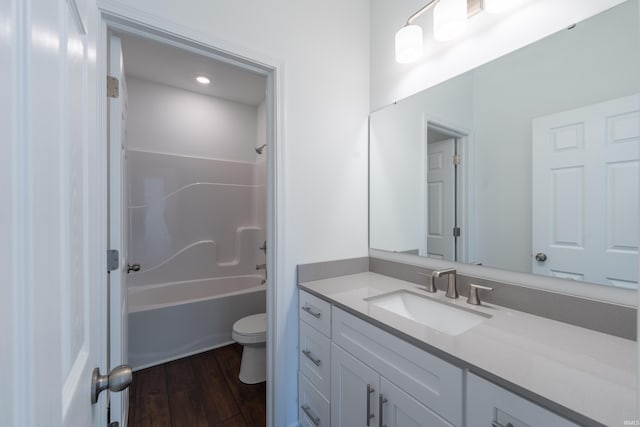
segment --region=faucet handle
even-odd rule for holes
[[[481,285],[474,284],[470,284],[469,295],[467,302],[469,304],[476,305],[480,305],[481,303],[478,292],[479,289],[490,291],[494,290],[493,289],[492,287],[489,287]]]
[[[422,275],[427,277],[427,283],[424,288],[426,292],[435,293],[437,292],[437,287],[436,289],[432,274],[430,274],[418,272],[418,274]]]

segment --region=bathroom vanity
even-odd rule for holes
[[[477,306],[468,304],[465,297],[447,298],[444,292],[428,293],[419,285],[379,274],[365,272],[299,283],[299,419],[302,426],[354,427],[359,426],[530,426],[623,425],[636,419],[636,342],[488,303]]]

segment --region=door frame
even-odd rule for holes
[[[422,153],[420,192],[422,213],[420,225],[421,241],[421,252],[426,253],[427,246],[428,214],[427,181],[428,129],[431,128],[458,140],[456,151],[462,160],[456,171],[457,177],[456,189],[457,213],[457,223],[461,230],[461,235],[458,240],[457,249],[458,263],[476,262],[475,235],[474,183],[472,178],[474,174],[474,153],[473,134],[471,130],[461,125],[431,114],[423,114]]]
[[[275,421],[286,419],[286,400],[276,396],[286,396],[287,368],[283,351],[285,347],[277,342],[286,336],[286,318],[289,302],[285,295],[279,294],[275,284],[285,282],[285,222],[284,218],[285,194],[284,86],[284,62],[279,60],[177,24],[159,19],[130,7],[105,1],[98,1],[99,23],[98,51],[96,60],[98,85],[97,103],[99,147],[105,154],[107,147],[107,114],[106,85],[107,69],[107,57],[108,35],[110,31],[129,34],[149,39],[206,56],[261,74],[267,78],[266,108],[267,112],[267,135],[266,234],[268,246],[266,261],[270,279],[266,291],[267,321],[267,385],[266,390],[267,426],[273,427],[279,424]],[[99,220],[105,225],[107,220],[107,158],[102,161],[100,173],[101,202],[103,206]],[[106,290],[106,274],[100,281]],[[105,233],[102,243],[106,249],[107,243]]]

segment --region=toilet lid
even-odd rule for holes
[[[233,332],[237,334],[248,336],[266,334],[266,312],[257,314],[245,317],[235,322],[233,326]]]

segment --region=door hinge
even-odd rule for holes
[[[119,96],[119,80],[116,78],[112,76],[107,76],[107,96],[113,98],[118,98]]]
[[[453,164],[456,165],[456,166],[461,164],[461,156],[457,154],[456,153],[453,157]]]
[[[110,272],[118,269],[119,267],[119,254],[118,250],[109,249],[108,251],[107,249],[107,271]]]
[[[453,237],[460,237],[461,233],[461,231],[460,227],[454,227],[453,230]]]

